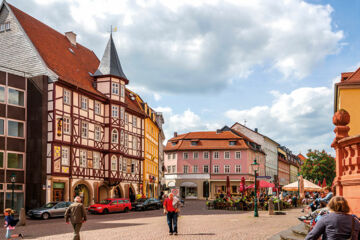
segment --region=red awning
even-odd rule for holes
[[[259,182],[259,185],[256,187],[261,188],[269,188],[271,187],[272,188],[276,186],[272,183],[266,182],[268,181],[261,180],[257,182]],[[254,188],[254,184],[251,185],[246,188]]]

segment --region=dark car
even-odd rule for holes
[[[143,210],[156,209],[160,209],[161,207],[161,202],[157,199],[151,198],[145,199],[141,198],[143,199],[138,199],[137,201],[132,203],[133,208],[136,210]]]
[[[64,217],[65,212],[68,207],[73,203],[71,202],[67,202],[63,201],[61,202],[50,202],[39,208],[33,209],[28,211],[27,214],[29,217],[34,218],[41,218],[45,220],[52,217]]]

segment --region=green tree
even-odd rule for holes
[[[323,150],[322,151],[316,150],[313,151],[310,149],[307,154],[307,158],[301,168],[300,174],[302,174],[305,179],[314,181],[316,184],[320,179],[321,183],[325,177],[327,185],[331,186],[334,179],[336,175],[335,166],[336,168],[336,163],[334,158]]]

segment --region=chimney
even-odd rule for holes
[[[76,46],[76,34],[74,32],[70,31],[71,32],[66,32],[65,35],[72,45]]]
[[[254,130],[257,134],[258,132],[258,128],[255,128]]]
[[[216,132],[218,134],[220,134],[222,131],[219,129],[217,129]]]
[[[177,137],[178,136],[177,132],[174,132],[174,137]]]

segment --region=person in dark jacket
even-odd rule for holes
[[[331,199],[328,205],[329,210],[330,209],[331,213],[323,216],[316,224],[313,230],[306,236],[305,240],[317,240],[321,235],[323,240],[347,240],[349,239],[354,240],[358,240],[360,228],[360,222],[353,216],[349,214],[350,210],[347,200],[343,197],[337,196]]]
[[[23,238],[23,236],[20,232],[20,234],[11,234],[12,230],[14,230],[16,225],[17,224],[19,220],[15,220],[13,216],[14,215],[14,211],[12,209],[8,208],[4,210],[5,220],[5,222],[4,227],[7,229],[5,238],[8,239],[19,238]]]
[[[73,240],[80,240],[80,233],[79,233],[83,223],[85,223],[87,219],[86,212],[85,208],[81,202],[81,200],[80,196],[76,196],[74,200],[74,203],[69,206],[65,213],[65,220],[67,224],[69,224],[69,220],[71,221],[74,231],[74,235]]]

